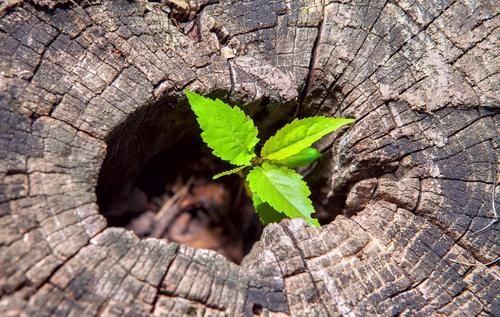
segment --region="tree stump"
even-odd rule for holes
[[[382,1],[256,0],[252,1],[170,0],[159,2],[121,1],[24,1],[4,10],[0,22],[0,216],[0,315],[5,316],[221,316],[252,315],[274,316],[457,315],[476,316],[499,315],[498,216],[496,209],[499,175],[499,110],[498,3],[487,1]],[[329,154],[316,174],[325,179],[326,189],[314,200],[337,218],[320,228],[307,227],[300,219],[269,225],[240,266],[232,263],[217,253],[155,239],[140,239],[123,228],[109,228],[97,205],[96,186],[106,156],[114,170],[111,179],[118,183],[137,173],[145,159],[176,142],[175,137],[195,126],[182,92],[185,87],[241,104],[264,123],[289,116],[322,114],[357,118],[354,126],[321,144]]]

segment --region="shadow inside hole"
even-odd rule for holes
[[[245,192],[242,179],[237,175],[226,176],[216,181],[212,180],[213,175],[230,167],[211,154],[210,150],[203,145],[198,137],[186,137],[174,145],[162,151],[145,162],[139,174],[130,185],[123,187],[121,193],[113,197],[100,197],[100,205],[109,225],[123,227],[133,231],[141,238],[152,237],[174,241],[194,247],[215,250],[224,255],[235,263],[240,263],[242,259],[250,250],[252,246],[260,237],[262,227]]]
[[[332,170],[331,163],[334,160],[331,148],[328,149],[324,150],[320,159],[312,165],[301,171],[304,176],[304,180],[308,183],[311,193],[310,197],[313,202],[315,209],[314,217],[317,218],[321,225],[325,225],[331,223],[338,215],[342,215],[346,216],[345,211],[345,199],[348,192],[336,193],[333,197],[331,194]]]
[[[254,303],[252,307],[252,313],[255,315],[260,316],[262,314],[263,310],[263,306],[257,303]]]

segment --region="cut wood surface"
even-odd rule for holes
[[[459,315],[474,316],[500,315],[498,257],[500,252],[498,215],[500,84],[498,1],[425,1],[221,0],[173,1],[118,1],[24,1],[0,14],[0,316],[230,316],[259,314],[273,316]],[[330,159],[321,172],[328,176],[329,192],[322,195],[327,207],[343,214],[321,228],[307,227],[301,219],[269,225],[240,267],[216,253],[154,239],[140,239],[124,228],[109,228],[99,210],[95,191],[104,157],[115,157],[116,183],[138,172],[143,160],[172,144],[187,125],[180,121],[189,111],[181,90],[187,88],[246,105],[250,111],[273,114],[327,115],[357,118],[355,125],[345,133],[335,135],[325,147]],[[164,130],[156,137],[135,133],[148,124],[157,128],[160,122]],[[117,156],[125,147],[130,157],[120,161]]]

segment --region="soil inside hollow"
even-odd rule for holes
[[[213,155],[197,138],[188,138],[161,152],[146,162],[140,174],[135,180],[125,183],[116,197],[100,197],[100,206],[110,226],[124,227],[133,231],[141,238],[154,237],[189,245],[193,247],[215,250],[238,264],[250,250],[252,246],[260,237],[263,227],[254,211],[250,200],[246,195],[241,177],[237,175],[226,176],[216,181],[212,180],[212,176],[221,171],[231,168]]]

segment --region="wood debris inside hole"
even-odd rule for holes
[[[195,142],[182,142],[182,143],[157,155],[147,162],[138,178],[123,188],[119,196],[109,200],[104,212],[110,226],[121,226],[133,231],[141,238],[153,237],[205,249],[215,250],[238,264],[250,250],[254,242],[258,240],[262,231],[262,227],[253,209],[251,202],[244,192],[242,181],[238,175],[231,175],[215,181],[210,177],[226,167],[206,149]]]

